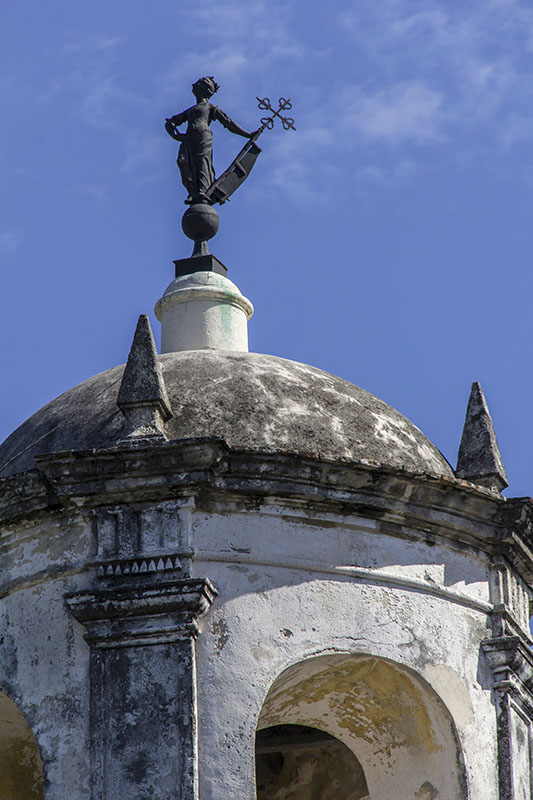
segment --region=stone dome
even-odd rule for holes
[[[240,352],[203,350],[162,354],[160,361],[173,413],[165,428],[169,440],[211,436],[223,437],[231,446],[244,449],[284,451],[331,459],[363,460],[420,473],[453,477],[453,471],[441,453],[409,420],[375,396],[343,379],[307,365],[268,355]],[[8,437],[0,447],[0,478],[35,467],[34,456],[43,453],[109,447],[118,441],[124,419],[116,403],[124,365],[99,374],[64,393],[37,412]]]

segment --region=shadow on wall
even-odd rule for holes
[[[411,797],[417,800],[466,800],[467,794],[462,753],[450,713],[431,687],[417,674],[394,662],[364,655],[330,655],[311,658],[290,667],[279,676],[268,692],[258,722],[256,767],[258,800],[308,800],[316,795],[308,793],[313,782],[322,781],[327,785],[327,777],[333,771],[344,778],[332,796],[339,800],[362,800],[367,797]],[[316,800],[330,797],[323,792],[317,792]]]
[[[0,692],[0,799],[5,800],[44,800],[43,785],[42,764],[37,744],[32,732],[24,717],[15,704],[4,694]]]

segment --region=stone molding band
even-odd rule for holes
[[[310,560],[294,558],[270,559],[252,555],[236,553],[231,555],[210,551],[196,550],[194,558],[195,562],[204,561],[208,562],[237,563],[250,565],[314,571],[325,574],[342,575],[356,579],[418,591],[447,600],[485,614],[491,614],[495,608],[492,604],[417,578],[410,578],[376,570],[361,567],[323,564]]]
[[[249,320],[253,314],[253,305],[249,300],[239,293],[233,293],[226,289],[222,290],[215,287],[195,286],[176,290],[165,295],[156,303],[155,310],[156,317],[161,321],[163,314],[173,306],[179,303],[184,303],[192,300],[196,301],[201,300],[210,300],[231,305],[241,310],[245,313],[247,320]]]

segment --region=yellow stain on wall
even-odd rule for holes
[[[332,657],[329,666],[312,671],[312,661],[327,663],[325,658],[312,659],[286,671],[274,684],[265,701],[258,728],[291,722],[324,728],[324,722],[334,720],[339,729],[343,729],[353,737],[363,740],[372,746],[374,752],[390,757],[394,749],[407,747],[434,753],[442,749],[436,738],[427,705],[427,700],[408,673],[381,659],[354,656]]]
[[[13,702],[0,692],[0,800],[44,800],[43,787],[42,764],[36,741],[24,717]]]

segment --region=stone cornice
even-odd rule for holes
[[[533,551],[529,548],[533,537],[533,506],[529,499],[506,500],[496,493],[460,480],[410,472],[361,461],[327,461],[288,452],[234,450],[221,439],[210,438],[171,442],[157,446],[132,446],[80,452],[70,451],[37,457],[38,470],[4,480],[9,486],[4,502],[0,501],[0,519],[12,519],[27,510],[31,514],[55,505],[93,507],[107,503],[151,502],[191,493],[256,504],[269,496],[327,511],[377,519],[382,532],[402,538],[444,537],[459,547],[474,547],[495,556],[504,556],[530,584],[533,580]],[[26,489],[29,493],[27,507],[24,500]],[[32,478],[26,485],[26,475]]]
[[[181,579],[166,583],[160,583],[154,586],[138,585],[80,592],[67,595],[65,599],[75,619],[87,628],[86,640],[94,646],[102,648],[132,646],[166,643],[197,635],[197,619],[207,611],[216,595],[216,590],[208,579]]]
[[[36,457],[39,467],[60,498],[65,501],[102,503],[127,501],[132,492],[149,500],[151,496],[174,496],[177,488],[203,488],[250,495],[276,495],[326,503],[353,502],[354,493],[363,493],[374,500],[382,496],[388,501],[408,507],[421,503],[446,512],[451,516],[466,517],[491,524],[505,500],[498,494],[461,480],[410,472],[364,461],[330,461],[296,453],[260,450],[238,450],[227,445],[224,440],[209,438],[167,443],[156,447],[120,447],[103,450],[58,453]]]
[[[508,692],[514,693],[533,713],[533,655],[527,642],[520,636],[503,636],[484,640],[481,645],[494,676],[493,688],[503,693]]]

